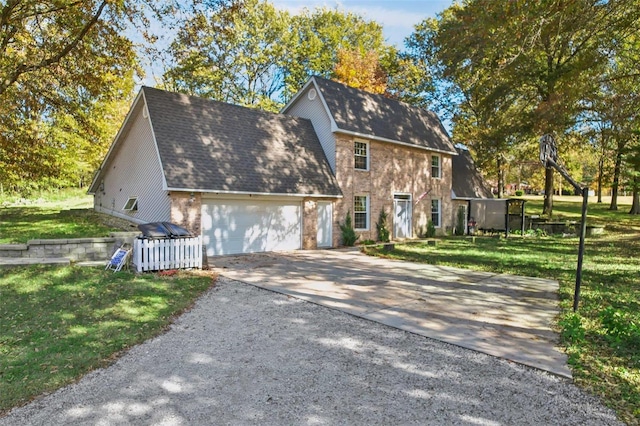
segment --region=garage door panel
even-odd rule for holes
[[[204,201],[202,211],[202,223],[204,242],[207,248],[207,256],[230,254],[299,249],[301,245],[301,208],[300,203],[277,201],[244,201],[216,200],[218,201]]]

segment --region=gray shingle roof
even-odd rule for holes
[[[168,188],[201,191],[218,191],[256,193],[325,195],[340,196],[341,192],[310,121],[305,119],[266,112],[147,87],[142,87],[154,132]]]
[[[456,153],[455,148],[441,122],[435,113],[384,96],[361,91],[333,81],[318,77],[314,77],[317,85],[323,96],[333,118],[339,129],[410,144],[447,153]]]
[[[452,189],[457,199],[493,198],[493,194],[480,173],[476,168],[470,153],[466,148],[456,147],[458,155],[452,157]]]

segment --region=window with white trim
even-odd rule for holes
[[[369,199],[368,195],[356,195],[354,198],[354,229],[359,230],[369,230]]]
[[[369,143],[360,141],[354,141],[354,165],[355,169],[360,170],[369,170]]]
[[[431,202],[431,220],[436,228],[439,228],[441,225],[441,203],[439,199],[432,199]]]
[[[441,159],[439,155],[432,155],[431,160],[432,161],[431,168],[431,177],[434,178],[441,178]]]
[[[137,197],[130,197],[123,208],[124,211],[137,211],[138,209],[138,201]]]

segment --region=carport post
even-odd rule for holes
[[[506,210],[505,219],[505,238],[509,238],[509,229],[510,209],[510,204],[511,200],[507,199],[505,205]]]

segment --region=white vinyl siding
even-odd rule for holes
[[[312,83],[303,94],[301,94],[295,103],[291,105],[285,114],[310,119],[332,170],[335,174],[336,168],[336,147],[335,138],[331,129],[331,121],[323,105],[319,93],[314,100],[309,100],[307,95],[309,90],[315,88]]]
[[[296,250],[301,248],[301,203],[297,200],[246,200],[226,199],[208,200],[204,199],[202,206],[202,234],[207,256],[274,251]]]
[[[115,152],[112,152],[111,161],[104,165],[104,185],[103,190],[98,189],[95,194],[94,201],[95,209],[102,212],[116,216],[123,217],[138,223],[170,220],[170,199],[163,187],[163,175],[148,118],[143,117],[144,100],[140,99],[139,103],[142,107],[138,109],[130,118],[133,122],[128,132],[119,136],[124,139],[120,140]],[[126,211],[122,208],[135,193],[137,200],[137,210]]]

